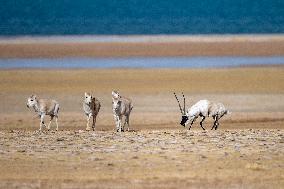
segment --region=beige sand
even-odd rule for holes
[[[143,56],[150,56],[154,57],[161,56],[279,56],[284,55],[284,35],[230,35],[226,36],[220,35],[222,36],[131,36],[117,37],[119,36],[104,37],[105,41],[97,37],[91,36],[83,38],[81,37],[47,37],[31,38],[27,37],[10,39],[0,39],[0,58],[22,58],[43,57],[47,58],[70,57],[120,57]]]
[[[214,132],[203,132],[199,130],[192,131],[180,130],[163,130],[131,132],[120,134],[112,132],[78,132],[71,131],[42,133],[17,131],[10,132],[0,132],[1,154],[0,161],[1,165],[0,180],[0,188],[7,188],[110,188],[222,188],[283,188],[284,184],[283,173],[284,144],[283,135],[283,130],[259,130],[251,129],[225,130]]]
[[[284,67],[259,67],[257,68],[210,69],[171,69],[138,70],[134,69],[86,70],[0,70],[0,168],[0,188],[135,188],[284,188],[284,182],[284,86]],[[172,94],[173,91],[179,92],[184,91],[187,97],[187,107],[201,99],[206,99],[223,102],[233,113],[220,121],[220,130],[211,131],[212,120],[207,118],[205,126],[207,131],[203,132],[200,128],[198,122],[193,125],[193,130],[189,131],[179,125],[180,116],[177,104]],[[34,113],[25,107],[26,99],[32,92],[44,98],[54,97],[61,105],[59,123],[60,132],[54,131],[38,133],[39,119],[34,117]],[[118,134],[113,131],[114,125],[111,109],[111,89],[119,89],[123,95],[131,97],[134,102],[133,114],[130,119],[132,132]],[[86,122],[81,105],[84,91],[91,91],[102,101],[102,108],[99,115],[95,132],[84,132]]]

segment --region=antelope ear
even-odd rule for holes
[[[116,91],[112,91],[112,94],[113,98],[119,98],[119,93]]]
[[[87,96],[87,95],[86,91],[84,95]]]

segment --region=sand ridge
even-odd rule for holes
[[[66,37],[21,37],[9,39],[0,39],[0,58],[51,58],[74,57],[142,57],[149,56],[153,57],[188,56],[283,56],[284,52],[284,39],[283,35],[240,35],[200,36],[120,36],[110,36],[108,37],[104,36],[98,37],[94,36],[76,37],[72,36]]]

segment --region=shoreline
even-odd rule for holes
[[[196,35],[198,36],[183,35],[179,36],[175,35],[141,36],[60,36],[38,37],[23,36],[21,37],[0,37],[0,58],[53,58],[76,57],[95,57],[99,58],[114,57],[172,57],[211,56],[284,56],[284,35],[279,35]]]
[[[200,34],[196,35],[65,35],[35,36],[31,35],[9,36],[0,36],[0,44],[13,43],[13,44],[28,43],[63,43],[68,43],[72,42],[79,43],[113,43],[111,42],[120,43],[130,43],[143,42],[147,43],[152,42],[210,42],[236,42],[249,41],[253,42],[276,41],[284,41],[284,34],[217,34],[207,35]]]

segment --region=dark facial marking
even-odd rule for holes
[[[188,117],[184,115],[183,114],[182,119],[180,123],[180,125],[184,126],[185,128],[185,123],[187,122],[188,118]]]

